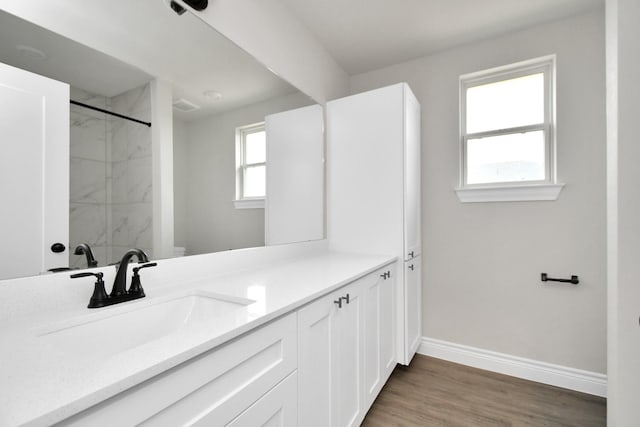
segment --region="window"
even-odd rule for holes
[[[236,199],[234,204],[236,208],[263,208],[266,188],[266,135],[264,122],[242,127],[236,129]]]
[[[465,75],[460,77],[460,111],[461,167],[460,188],[456,190],[461,201],[555,200],[562,188],[562,184],[556,184],[555,167],[555,119],[554,80],[555,56],[549,56],[494,69]]]

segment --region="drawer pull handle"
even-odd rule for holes
[[[408,266],[409,269],[413,271],[415,267],[414,266],[413,264],[412,264]]]
[[[341,300],[344,299],[348,305],[350,302],[350,296],[347,292],[346,296],[340,298]]]
[[[338,305],[338,308],[342,308],[342,298],[344,297],[341,297],[336,300],[334,300],[334,303]]]

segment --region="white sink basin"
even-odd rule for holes
[[[223,317],[232,317],[243,308],[255,301],[247,299],[231,297],[203,292],[194,292],[190,294],[160,299],[147,304],[141,302],[122,307],[113,306],[113,310],[86,316],[59,324],[38,334],[40,338],[50,341],[52,345],[61,350],[67,349],[76,353],[107,356],[136,347],[189,328],[202,327]]]

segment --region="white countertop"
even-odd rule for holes
[[[0,328],[0,426],[34,426],[49,425],[62,420],[114,395],[295,309],[395,260],[395,257],[332,253],[327,253],[297,259],[277,262],[268,267],[211,277],[190,278],[174,285],[155,289],[143,278],[142,282],[147,294],[146,298],[96,310],[87,309],[86,304],[38,313],[6,322]],[[45,331],[70,321],[94,317],[101,318],[196,291],[207,292],[256,301],[229,316],[202,327],[190,327],[111,356],[102,354],[97,346],[85,346],[81,343],[62,343],[40,336]],[[171,268],[160,263],[155,274],[162,274],[162,268]],[[107,293],[112,285],[107,281]],[[91,292],[86,293],[87,303]]]

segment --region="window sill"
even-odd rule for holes
[[[557,200],[561,191],[565,184],[538,184],[520,185],[481,187],[459,188],[455,189],[457,195],[461,203],[498,202],[531,201],[550,201]]]
[[[235,209],[264,209],[265,205],[265,201],[263,197],[259,199],[247,199],[235,200],[233,201]]]

